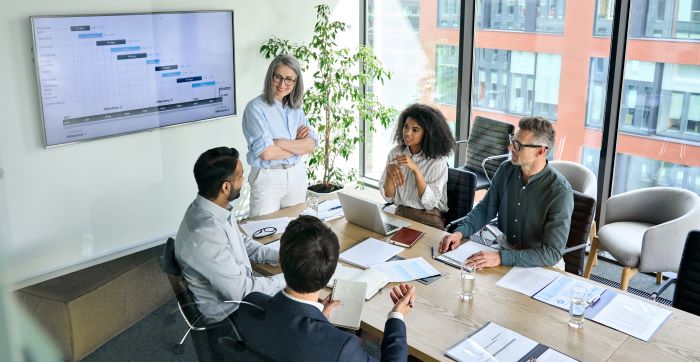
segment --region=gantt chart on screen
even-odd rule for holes
[[[60,17],[34,18],[35,56],[38,70],[47,145],[52,145],[235,114],[232,12],[203,12],[172,14],[143,14],[112,16]]]

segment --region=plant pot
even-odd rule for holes
[[[332,194],[338,191],[343,189],[342,185],[329,184],[327,188],[323,183],[319,183],[314,185],[308,186],[307,190],[310,194],[314,194],[318,196]]]

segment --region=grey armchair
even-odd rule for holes
[[[657,283],[661,283],[661,272],[668,271],[677,273],[686,237],[689,231],[700,226],[700,196],[690,191],[678,188],[662,187],[653,187],[627,192],[611,197],[605,206],[605,219],[601,221],[602,225],[592,243],[584,277],[590,277],[591,269],[597,258],[597,251],[604,250],[611,254],[623,267],[620,285],[620,289],[627,290],[630,278],[639,271],[657,273]]]

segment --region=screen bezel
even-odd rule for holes
[[[235,26],[234,11],[228,9],[224,10],[211,10],[177,11],[147,12],[96,14],[66,15],[41,15],[29,17],[32,34],[32,60],[34,63],[37,88],[40,106],[41,122],[41,127],[44,149],[52,148],[87,142],[133,134],[193,124],[221,119],[237,115],[238,108],[237,105],[236,73],[235,58],[236,53],[235,48]],[[192,14],[195,13],[231,13],[231,35],[232,57],[231,61],[233,78],[233,113],[228,115],[212,117],[189,121],[170,125],[154,127],[108,135],[50,145],[49,146],[46,131],[47,127],[44,115],[44,102],[39,74],[40,70],[36,56],[35,45],[36,47],[35,19],[54,18],[80,18],[84,17],[113,16],[151,15],[168,14]]]

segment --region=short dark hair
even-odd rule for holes
[[[405,146],[403,139],[403,128],[407,118],[412,117],[424,131],[423,137],[421,141],[421,150],[426,158],[436,158],[448,156],[456,147],[456,143],[453,135],[442,112],[435,108],[427,105],[415,103],[411,105],[401,112],[398,119],[394,137],[395,142],[400,145]]]
[[[216,147],[208,150],[201,154],[195,163],[193,171],[198,188],[198,193],[205,198],[212,199],[217,197],[222,183],[229,179],[234,175],[237,165],[239,157],[239,153],[235,148],[223,147]]]
[[[552,150],[555,142],[556,133],[550,122],[544,118],[539,116],[534,116],[530,117],[525,117],[520,120],[518,126],[519,129],[529,131],[533,133],[536,142],[548,147],[549,150]]]
[[[302,215],[290,222],[281,237],[280,243],[279,260],[287,286],[298,293],[310,293],[315,292],[323,288],[331,278],[336,268],[339,256],[339,245],[337,235],[317,217]]]

